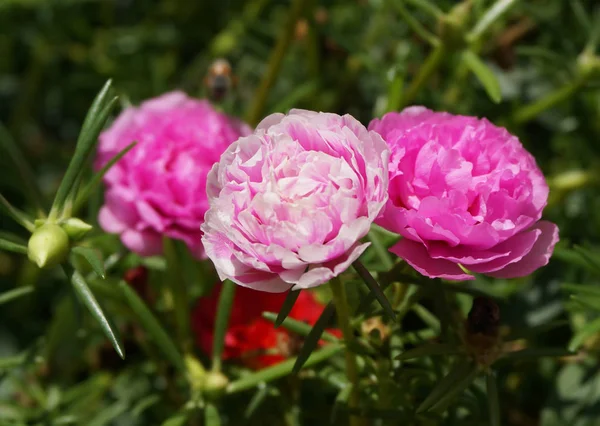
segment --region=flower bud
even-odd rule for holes
[[[227,386],[229,382],[228,378],[223,374],[219,372],[208,372],[205,378],[204,385],[203,384],[204,396],[209,400],[213,400],[217,399],[223,395]]]
[[[69,218],[59,224],[67,234],[70,239],[75,240],[79,240],[93,228],[92,226],[77,218]]]
[[[206,375],[206,371],[200,362],[194,356],[190,355],[185,355],[185,364],[188,372],[188,376],[192,389],[199,390],[203,387]]]
[[[34,231],[29,240],[28,245],[28,258],[35,263],[41,268],[54,266],[64,261],[67,257],[70,248],[68,235],[61,227],[53,223],[47,223]]]
[[[581,53],[577,59],[576,68],[582,78],[585,79],[589,78],[600,71],[600,58],[590,51],[586,49],[585,51]]]
[[[579,170],[570,170],[561,173],[557,175],[550,179],[549,183],[552,189],[567,191],[577,189],[582,187],[590,182],[595,177],[590,173],[585,171]]]
[[[467,351],[479,365],[488,366],[492,364],[501,354],[501,339],[499,331],[500,321],[500,309],[494,300],[488,297],[478,296],[473,301],[473,305],[468,315],[465,330],[465,342]]]

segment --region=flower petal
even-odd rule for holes
[[[312,267],[305,273],[301,277],[291,290],[304,289],[314,287],[322,284],[339,275],[343,272],[366,250],[370,243],[357,244],[352,250],[351,250],[340,257],[324,264]]]
[[[121,240],[126,247],[142,256],[152,256],[162,254],[162,240],[161,236],[153,231],[140,231],[129,229],[121,233]]]
[[[486,274],[493,277],[500,278],[513,278],[527,276],[539,268],[547,264],[553,252],[555,246],[559,239],[558,227],[553,223],[546,221],[541,221],[532,227],[532,229],[539,229],[541,234],[530,251],[520,261],[508,265],[504,268],[498,271]]]
[[[398,243],[388,250],[397,255],[408,263],[420,273],[431,278],[442,278],[450,280],[473,280],[475,277],[464,272],[456,263],[443,259],[434,259],[428,254],[427,249],[423,245],[403,237]]]

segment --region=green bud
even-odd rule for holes
[[[41,268],[54,266],[64,261],[67,257],[70,249],[69,238],[66,232],[59,226],[53,223],[47,223],[34,231],[29,240],[28,245],[28,258]]]
[[[200,362],[194,357],[190,355],[186,355],[184,361],[188,372],[188,376],[192,389],[199,390],[203,387],[206,375],[206,371]]]
[[[217,35],[212,43],[211,50],[214,56],[224,56],[229,54],[235,48],[238,43],[235,31],[226,31]]]
[[[592,76],[600,71],[600,58],[594,54],[594,52],[587,50],[587,49],[578,56],[576,65],[579,73],[581,77],[586,78],[591,78]]]
[[[590,182],[594,178],[591,174],[585,171],[579,170],[571,170],[569,171],[563,172],[555,176],[549,180],[550,185],[552,189],[563,190],[567,191],[572,190],[583,187]]]
[[[92,226],[77,218],[70,218],[61,222],[60,225],[67,234],[71,240],[79,240],[93,228]]]
[[[225,392],[225,390],[229,382],[228,378],[220,372],[208,372],[205,379],[203,387],[203,392],[205,397],[209,400],[215,400],[221,397]]]

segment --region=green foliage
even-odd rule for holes
[[[474,0],[470,1],[396,0],[184,1],[0,0],[0,175],[0,424],[15,425],[277,425],[326,424],[421,425],[592,425],[598,416],[600,312],[600,175],[600,59],[598,52],[600,9],[593,0]],[[386,252],[397,238],[374,225],[367,239],[372,243],[359,262],[341,276],[335,303],[347,299],[349,312],[337,316],[346,336],[340,338],[324,331],[333,325],[335,304],[330,302],[314,328],[287,316],[300,292],[291,292],[280,313],[264,313],[264,317],[300,337],[301,343],[285,362],[255,372],[222,359],[222,345],[235,285],[223,287],[213,354],[204,354],[196,347],[190,321],[190,306],[218,280],[209,265],[196,263],[181,244],[165,239],[165,257],[142,259],[127,253],[114,236],[102,234],[95,225],[101,199],[100,182],[107,168],[92,173],[91,161],[98,134],[119,109],[178,87],[195,96],[208,96],[203,80],[211,61],[224,56],[231,62],[237,84],[218,107],[255,123],[268,113],[295,107],[352,114],[366,124],[375,116],[413,103],[451,112],[483,116],[517,134],[548,177],[551,193],[545,216],[559,225],[561,240],[551,264],[527,278],[497,281],[479,276],[472,284],[425,280]],[[480,352],[465,336],[465,322],[474,297],[491,296],[501,309],[497,345]],[[31,233],[49,223],[63,228],[69,237],[57,248],[65,277],[59,268],[41,270],[25,256]],[[146,294],[123,282],[125,271],[141,264],[150,269]],[[129,152],[133,143],[111,160],[108,168]],[[226,378],[215,385],[206,376],[213,374]]]

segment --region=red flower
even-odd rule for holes
[[[279,363],[296,352],[301,341],[298,336],[281,327],[276,329],[272,323],[261,316],[264,311],[279,312],[286,297],[286,293],[269,293],[238,286],[235,295],[228,329],[225,338],[224,359],[236,359],[251,368],[258,369]],[[219,284],[210,295],[199,300],[192,314],[192,326],[196,335],[197,343],[205,353],[210,354],[212,350],[214,328],[218,301],[221,287]],[[314,325],[321,314],[323,307],[310,292],[302,290],[288,317]],[[334,334],[339,335],[335,329]]]

